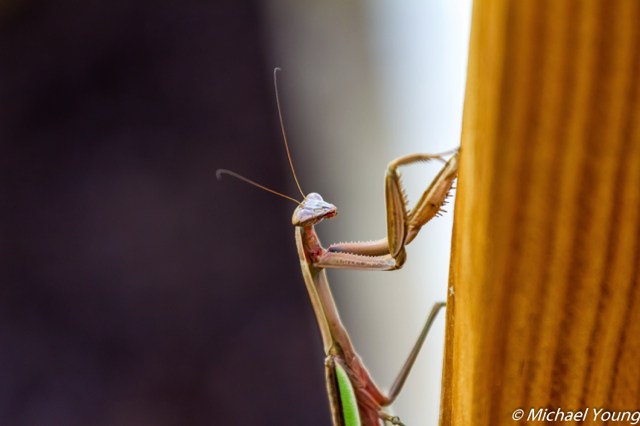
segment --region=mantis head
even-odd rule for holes
[[[316,193],[310,193],[296,209],[293,214],[292,221],[294,226],[302,227],[314,225],[325,219],[330,219],[338,215],[337,209],[335,206],[324,201],[320,195]]]

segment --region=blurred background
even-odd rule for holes
[[[283,117],[298,177],[304,192],[318,192],[339,208],[340,216],[316,228],[325,245],[341,241],[377,239],[385,235],[383,175],[389,160],[413,152],[441,152],[459,145],[471,0],[385,1],[128,1],[14,0],[0,3],[0,388],[0,425],[330,425],[320,337],[300,272],[290,218],[296,204],[230,178],[215,180],[215,169],[228,168],[273,189],[297,197],[281,137],[272,80],[273,67],[278,66]],[[446,298],[452,212],[426,225],[409,248],[405,269],[391,273],[328,271],[333,293],[355,346],[380,387],[389,388],[413,344],[433,303]],[[444,318],[437,320],[416,367],[394,408],[406,425],[437,425]],[[410,201],[416,201],[439,166],[420,165],[402,170]]]

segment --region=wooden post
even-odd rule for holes
[[[640,411],[640,0],[474,0],[460,167],[453,241],[441,414],[441,426],[512,425],[513,410],[524,409],[523,425],[532,408],[567,412],[589,408],[584,424],[604,424],[594,420],[594,409]]]

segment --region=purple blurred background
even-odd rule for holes
[[[17,0],[0,5],[0,367],[0,425],[326,425],[330,423],[322,367],[323,357],[319,335],[300,276],[290,219],[294,204],[229,178],[216,182],[215,168],[229,168],[274,189],[295,195],[279,131],[271,73],[276,64],[268,62],[260,5],[249,1],[109,1]]]

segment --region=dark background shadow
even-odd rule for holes
[[[229,178],[216,182],[215,168],[229,168],[274,189],[295,194],[280,136],[271,78],[273,65],[268,61],[259,4],[242,1],[41,1],[6,1],[0,8],[0,379],[0,425],[326,425],[330,423],[323,376],[321,342],[299,271],[290,217],[295,204]]]

